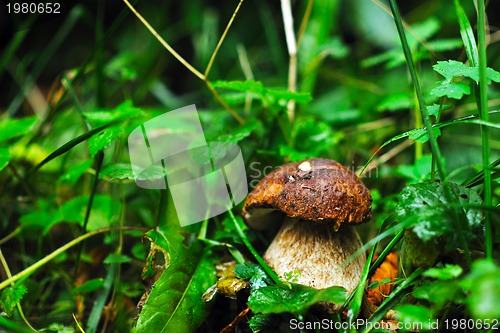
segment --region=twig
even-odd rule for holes
[[[153,35],[170,53],[190,71],[195,75],[202,80],[205,80],[205,76],[192,66],[167,43],[149,23],[145,20],[143,16],[138,13],[128,0],[123,0],[124,2],[134,14],[143,24]]]
[[[236,316],[234,320],[220,331],[220,333],[228,333],[232,331],[235,327],[247,314],[250,310],[251,310],[249,306],[243,310]]]
[[[217,46],[212,54],[204,74],[205,80],[207,80],[210,71],[217,54],[226,36],[235,18],[244,0],[240,0],[237,6],[222,35],[218,42]]]
[[[300,42],[304,33],[310,18],[314,2],[314,0],[309,0],[303,17],[297,36],[297,41],[296,39],[297,48],[300,44]]]

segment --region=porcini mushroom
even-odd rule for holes
[[[276,169],[259,182],[246,199],[243,210],[246,223],[251,227],[258,229],[264,229],[272,224],[283,220],[283,225],[262,257],[281,278],[287,273],[299,272],[297,283],[321,289],[333,286],[342,286],[351,294],[359,282],[366,259],[364,251],[347,264],[346,260],[363,245],[353,226],[371,220],[371,196],[367,188],[352,171],[333,160],[316,158],[287,164]],[[334,311],[339,308],[331,304],[329,308]]]

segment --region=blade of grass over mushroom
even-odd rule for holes
[[[367,257],[367,264],[369,265],[369,269],[367,277],[371,276],[375,271],[378,266],[382,263],[387,255],[402,238],[406,227],[404,227],[394,236],[375,261],[370,265],[374,252],[375,251],[380,240],[384,238],[379,238],[380,234],[376,237],[377,241],[373,245],[372,249],[370,252],[370,256],[369,261]],[[345,265],[346,265],[353,260],[355,255],[358,255],[362,252],[368,250],[369,247],[363,246],[363,248],[358,251],[346,260]],[[348,298],[343,307],[341,311],[344,311],[354,298],[355,294],[356,293],[352,293]],[[395,220],[395,215],[393,214],[388,219]],[[364,277],[364,271],[362,277]],[[366,283],[366,280],[363,282]],[[352,305],[349,307],[352,308]]]
[[[391,252],[394,247],[402,238],[404,234],[405,229],[403,228],[396,234],[386,246],[379,256],[373,263],[370,268],[369,275],[373,274],[375,271],[380,265],[384,260],[387,255]]]
[[[282,283],[276,273],[267,265],[263,259],[257,252],[246,236],[243,231],[245,227],[242,222],[237,219],[233,214],[231,209],[229,208],[228,213],[234,225],[234,227],[241,239],[247,248],[257,261],[262,267],[269,276],[277,285],[281,285]]]
[[[381,320],[388,311],[394,307],[397,303],[404,295],[405,289],[413,285],[416,279],[422,275],[426,270],[422,268],[418,268],[405,280],[387,297],[376,311],[372,315],[367,321],[372,325],[365,325],[365,328],[360,333],[368,333],[374,328],[374,324]]]
[[[478,102],[480,118],[485,122],[489,122],[487,88],[487,65],[486,48],[485,25],[485,7],[484,0],[477,0],[478,25],[477,32],[478,33],[479,77],[479,93],[480,97]],[[491,173],[489,169],[490,161],[490,155],[489,128],[485,126],[481,126],[482,152],[484,175],[484,202],[486,206],[492,206],[492,190]],[[492,259],[493,247],[493,236],[490,215],[490,211],[485,211],[485,242],[486,256],[488,259]]]
[[[376,248],[374,245],[368,256],[361,276],[360,281],[354,293],[353,292],[353,297],[351,301],[344,304],[344,309],[348,303],[349,304],[349,308],[347,316],[350,326],[356,319],[361,309],[363,300],[363,296],[365,292],[365,287],[369,276],[369,272],[370,264],[372,261]]]

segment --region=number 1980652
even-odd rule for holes
[[[6,3],[7,10],[9,14],[61,14],[61,3],[29,3],[25,2],[23,3]]]

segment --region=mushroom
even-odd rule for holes
[[[353,226],[371,220],[371,196],[367,188],[353,172],[335,161],[321,158],[314,158],[283,165],[276,169],[259,182],[246,199],[243,210],[245,221],[251,227],[262,230],[283,219],[283,224],[263,257],[270,267],[282,278],[288,273],[299,272],[297,283],[320,289],[335,286],[343,286],[348,294],[352,293],[359,282],[366,259],[364,251],[347,264],[346,260],[363,245]],[[335,311],[340,307],[327,303],[328,310]]]

